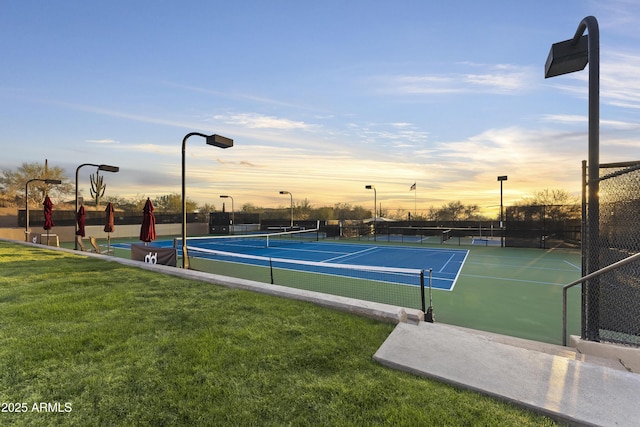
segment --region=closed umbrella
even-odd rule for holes
[[[52,216],[53,203],[51,201],[48,195],[45,198],[43,205],[44,205],[44,219],[45,219],[43,227],[47,232],[47,245],[49,245],[49,230],[53,228],[55,224],[53,221]]]
[[[82,237],[85,237],[85,209],[83,205],[81,205],[77,213],[77,217],[78,229],[75,234],[78,235]]]
[[[113,204],[109,201],[105,210],[106,215],[104,231],[107,232],[108,236],[107,238],[108,242],[108,253],[110,250],[110,238],[109,233],[114,231],[114,211]]]
[[[149,242],[155,240],[156,236],[155,226],[156,222],[155,217],[153,213],[154,209],[153,204],[148,197],[143,210],[143,220],[140,232],[140,240],[144,242],[148,245]]]

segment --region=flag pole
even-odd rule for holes
[[[414,198],[414,218],[416,217],[417,213],[417,182],[414,182],[414,184],[410,186],[410,191],[415,191]]]

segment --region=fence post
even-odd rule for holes
[[[424,270],[421,270],[420,277],[421,300],[421,309],[425,314],[426,312],[425,291],[424,278]]]
[[[272,286],[274,283],[273,270],[272,263],[272,259],[270,256],[269,260],[270,274],[270,279]]]

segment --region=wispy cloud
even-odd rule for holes
[[[640,54],[608,49],[602,49],[600,77],[600,98],[602,103],[623,108],[640,109],[640,81],[637,76],[640,75]],[[588,72],[569,73],[561,79],[550,81],[554,88],[574,95],[580,98],[586,98],[588,94],[586,83],[588,79]]]
[[[554,115],[542,115],[542,121],[552,123],[570,125],[578,124],[584,126],[586,126],[588,122],[588,118],[586,115],[582,116],[578,115],[565,115],[558,114]],[[600,122],[601,127],[605,129],[616,130],[640,130],[640,123],[627,121],[615,120],[601,119]]]
[[[442,94],[475,93],[515,94],[531,89],[537,81],[537,71],[530,67],[512,65],[508,64],[487,65],[473,64],[460,64],[464,67],[473,68],[473,72],[465,72],[441,74],[407,75],[399,76],[377,77],[376,81],[385,85],[385,91],[390,93],[413,94]]]
[[[239,113],[237,114],[215,115],[214,119],[230,125],[240,126],[252,129],[282,129],[286,130],[297,129],[311,129],[318,126],[299,121],[295,121],[289,119],[263,115],[255,113]]]
[[[640,13],[640,4],[635,0],[609,0],[605,2],[597,0],[590,0],[592,8],[596,10],[599,21],[599,27],[606,32],[613,32],[622,34],[626,37],[638,38],[637,25],[637,18]]]
[[[260,166],[252,162],[246,161],[248,160],[229,161],[221,158],[216,159],[219,164],[228,165],[236,165],[250,167],[260,167]]]
[[[612,105],[627,108],[640,109],[640,81],[637,76],[640,75],[640,55],[617,51],[613,51],[605,56],[601,72],[601,96],[604,101]]]
[[[108,145],[115,144],[119,144],[119,141],[117,141],[113,139],[89,139],[85,141],[89,143],[100,144]]]
[[[464,75],[463,84],[468,83],[470,88],[484,88],[490,92],[510,94],[514,92],[520,92],[530,87],[529,85],[534,79],[534,72],[531,68],[504,64],[499,64],[491,67],[487,72],[479,74],[475,73]]]
[[[275,106],[309,110],[310,109],[308,105],[302,105],[254,94],[231,92],[225,92],[196,86],[164,81],[160,83],[169,87],[173,87],[199,93],[230,99],[249,101],[254,104],[270,105]]]
[[[549,114],[549,115],[542,115],[542,121],[546,122],[555,123],[568,124],[583,123],[587,123],[587,116],[573,115],[569,115],[557,114],[553,115]]]

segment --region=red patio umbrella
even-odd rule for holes
[[[78,235],[82,237],[85,237],[85,209],[83,205],[81,205],[77,213],[77,217],[78,229],[75,234]]]
[[[108,236],[107,238],[108,242],[108,251],[110,251],[110,238],[109,233],[114,231],[114,209],[113,204],[109,201],[105,210],[106,215],[104,231],[107,232]]]
[[[106,215],[105,220],[105,224],[104,231],[108,233],[113,232],[114,230],[114,210],[113,206],[111,202],[109,202],[106,207],[105,211]]]
[[[152,241],[155,240],[156,236],[155,226],[156,222],[155,217],[153,213],[154,209],[153,204],[148,197],[143,210],[143,220],[140,232],[140,240],[147,244]]]
[[[55,224],[52,218],[52,214],[53,204],[50,199],[48,195],[45,198],[43,205],[44,205],[44,219],[45,219],[43,227],[47,232],[47,246],[49,243],[49,230],[53,228]]]

